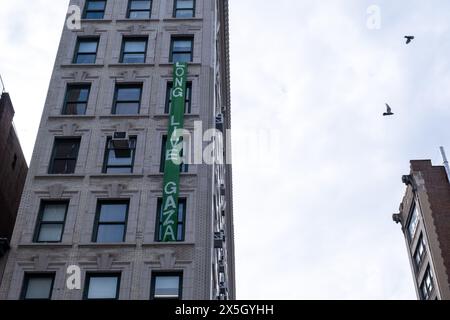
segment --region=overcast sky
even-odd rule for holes
[[[352,0],[280,0],[274,1],[230,0],[234,178],[234,200],[238,299],[415,299],[415,293],[403,236],[398,225],[392,223],[391,214],[397,211],[405,189],[401,182],[401,175],[409,173],[409,159],[431,158],[435,164],[442,164],[438,147],[449,143],[450,131],[450,2],[446,0],[386,0],[374,1]],[[0,70],[16,109],[15,123],[26,155],[30,160],[67,7],[68,0],[0,0]],[[367,8],[376,4],[381,10],[380,29],[367,28]],[[386,102],[392,106],[395,117],[382,118]],[[410,45],[405,45],[403,37],[408,33],[417,37]],[[259,156],[250,162],[249,150]],[[249,140],[260,148],[249,148]],[[264,146],[269,156],[264,162]]]

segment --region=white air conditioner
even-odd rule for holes
[[[115,156],[118,158],[127,158],[131,156],[131,149],[130,140],[128,135],[127,132],[115,132],[112,139],[111,140],[111,147],[115,152]]]
[[[222,113],[218,113],[220,114],[217,114],[216,119],[216,129],[222,131],[223,133],[224,127],[224,117]]]

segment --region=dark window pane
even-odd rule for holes
[[[73,158],[77,157],[79,142],[75,141],[66,141],[62,140],[64,141],[59,141],[58,140],[56,149],[55,156],[59,158]]]
[[[103,19],[104,15],[104,13],[102,12],[87,12],[85,16],[85,19]]]
[[[174,53],[173,56],[172,61],[175,62],[181,62],[179,63],[187,62],[191,62],[191,54],[189,53]]]
[[[126,204],[102,204],[101,207],[101,212],[99,221],[102,222],[123,222],[126,220],[126,216],[128,205]]]
[[[63,224],[42,224],[40,230],[38,240],[38,242],[58,242],[61,240],[63,228]]]
[[[64,114],[67,115],[83,115],[86,113],[87,105],[86,103],[67,103],[66,108]]]
[[[27,287],[25,289],[26,291],[24,297],[26,299],[49,299],[51,295],[53,281],[53,277],[47,276],[49,277],[37,277],[31,276],[28,278],[26,278]]]
[[[145,54],[135,54],[125,53],[123,56],[122,62],[125,63],[145,63]]]
[[[106,277],[102,277],[90,276],[89,281],[89,286],[87,295],[87,299],[116,299],[117,295],[119,280],[117,276]]]
[[[82,55],[78,55],[76,61],[77,64],[94,64],[96,60],[96,54],[80,54]]]
[[[105,1],[88,1],[87,5],[87,9],[90,10],[100,10],[100,11],[105,9],[105,5],[106,5]]]
[[[89,93],[89,89],[80,87],[69,87],[68,90],[67,96],[67,100],[71,102],[84,102],[88,100]]]
[[[117,100],[120,101],[139,101],[140,99],[141,89],[139,88],[119,88],[118,91],[117,96]]]
[[[132,0],[130,5],[130,9],[133,10],[150,10],[151,6],[151,1],[145,0]]]
[[[52,173],[57,174],[69,174],[74,173],[76,164],[76,160],[55,160],[53,166],[53,168]]]
[[[42,217],[42,221],[47,222],[62,222],[64,221],[67,208],[67,204],[46,204],[44,208]]]
[[[124,51],[128,53],[133,52],[144,52],[146,48],[146,41],[126,41],[124,47]]]
[[[182,52],[191,51],[192,43],[192,41],[190,40],[175,40],[173,46],[173,51],[176,52]]]
[[[115,114],[122,115],[131,115],[138,114],[139,112],[139,103],[117,103],[116,106],[116,110]]]
[[[179,296],[179,289],[180,277],[178,276],[157,276],[155,280],[155,284],[154,295],[155,298],[164,298],[168,299],[173,298],[178,298]]]
[[[80,41],[79,46],[78,53],[96,53],[97,49],[97,41]]]
[[[133,11],[129,13],[129,18],[134,19],[149,19],[150,17],[150,11]]]
[[[124,238],[124,225],[99,225],[98,229],[97,240],[98,243],[112,243],[123,242]]]

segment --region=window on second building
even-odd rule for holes
[[[412,211],[410,221],[409,219],[407,230],[408,228],[408,235],[411,242],[413,240],[418,226],[419,220],[419,210],[417,202],[414,206]]]
[[[126,233],[128,211],[129,205],[129,200],[125,201],[99,201],[97,208],[96,220],[95,223],[93,237],[92,241],[98,243],[120,243],[125,241]]]
[[[160,172],[163,173],[165,169],[166,158],[167,142],[167,135],[164,135],[162,138],[161,151],[160,168]],[[182,163],[180,166],[180,172],[187,173],[189,170],[189,165],[187,164]],[[181,154],[182,155],[183,155],[184,149],[183,150]]]
[[[22,300],[51,300],[52,294],[55,274],[40,274],[26,273],[24,279],[21,297]]]
[[[125,37],[127,38],[123,38],[122,49],[121,59],[121,63],[145,63],[146,59],[147,43],[147,38]]]
[[[174,12],[173,16],[177,18],[193,18],[195,15],[195,0],[174,0]]]
[[[182,242],[185,238],[185,231],[186,211],[186,207],[187,201],[183,198],[179,198],[178,218],[177,237],[177,241]],[[162,239],[162,230],[164,221],[162,218],[162,202],[163,200],[159,197],[157,205],[157,218],[156,241],[161,243]]]
[[[95,273],[86,273],[86,279],[84,293],[84,300],[116,300],[119,298],[119,294],[121,275],[117,273],[111,274],[107,273],[103,274]]]
[[[77,42],[74,58],[73,62],[76,64],[95,64],[96,60],[99,38],[79,38]]]
[[[129,138],[127,146],[118,146],[110,136],[107,140],[105,156],[104,164],[103,173],[133,173],[133,168],[135,155],[136,145],[136,137],[131,137]]]
[[[432,273],[430,268],[429,266],[425,274],[422,282],[420,286],[420,288],[421,296],[422,300],[429,300],[434,289],[434,282]]]
[[[87,107],[90,91],[90,84],[71,84],[67,86],[65,101],[62,113],[64,115],[85,115]]]
[[[185,99],[185,111],[186,115],[191,113],[192,103],[191,98],[192,100],[192,82],[187,82],[186,88]],[[165,109],[165,113],[168,114],[170,113],[172,100],[172,96],[173,82],[168,82],[167,87],[166,94]]]
[[[142,84],[121,84],[116,86],[115,93],[114,104],[112,112],[113,114],[124,115],[135,115],[139,114],[140,108],[141,99],[142,91]]]
[[[106,0],[87,0],[85,5],[85,9],[83,17],[85,19],[103,19],[106,5]]]
[[[151,300],[178,300],[182,299],[182,287],[183,277],[181,272],[156,272],[152,274],[151,289]]]
[[[416,250],[414,254],[414,259],[416,267],[416,270],[420,270],[420,268],[422,264],[425,257],[426,252],[424,240],[423,235],[421,235],[418,242]]]
[[[80,143],[80,138],[71,139],[63,138],[56,138],[55,141],[51,160],[49,168],[49,174],[73,174],[75,171]]]
[[[66,216],[68,208],[68,201],[43,201],[40,210],[38,218],[34,240],[36,242],[61,242],[65,224]]]
[[[131,0],[129,1],[128,14],[128,18],[133,19],[150,19],[151,15],[152,1],[150,0]]]
[[[193,62],[193,37],[172,37],[171,41],[170,56],[170,62],[176,63],[177,62]]]

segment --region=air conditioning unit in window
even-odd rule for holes
[[[222,231],[214,233],[214,248],[218,249],[222,249],[225,241],[225,233],[222,229]]]
[[[111,140],[111,148],[114,149],[115,155],[118,158],[127,158],[131,156],[131,149],[130,140],[128,135],[127,132],[115,132],[112,139]]]
[[[217,114],[216,119],[216,129],[221,131],[222,133],[224,129],[224,117],[222,113],[218,113],[220,114]]]

